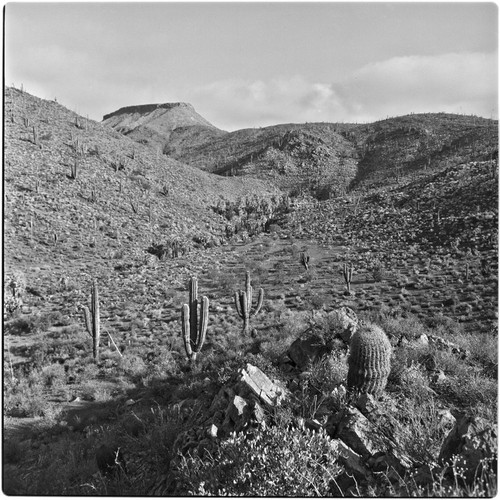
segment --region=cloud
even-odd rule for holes
[[[301,76],[263,80],[248,81],[239,79],[219,81],[187,91],[188,97],[198,111],[213,123],[228,130],[290,122],[323,121],[366,122],[414,112],[435,112],[439,111],[498,116],[498,65],[496,53],[452,53],[435,56],[417,56],[397,57],[367,65],[333,82],[312,82]]]
[[[469,53],[453,53],[436,56],[414,56],[398,57],[367,65],[354,72],[347,80],[333,85],[345,99],[346,104],[361,118],[372,120],[376,117],[391,116],[415,112],[440,111],[477,114],[489,117],[492,111],[497,115],[498,63],[497,54]]]
[[[189,94],[189,99],[195,106],[198,112],[215,124],[220,126],[232,130],[239,128],[270,125],[278,123],[313,121],[328,121],[342,109],[342,104],[331,85],[322,83],[311,83],[299,75],[291,78],[278,78],[267,81],[224,80],[194,89]]]

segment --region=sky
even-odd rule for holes
[[[477,2],[464,3],[286,2],[256,2],[68,3],[12,3],[5,4],[4,65],[5,86],[13,85],[39,97],[53,99],[82,115],[101,122],[103,115],[129,105],[171,102],[190,102],[206,120],[225,131],[293,122],[370,122],[392,116],[424,112],[449,112],[498,118],[498,8],[495,3]]]

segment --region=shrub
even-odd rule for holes
[[[246,435],[244,433],[234,434],[227,440],[223,442],[213,456],[204,457],[196,456],[182,457],[176,471],[177,481],[176,495],[256,496],[326,496],[330,489],[330,481],[342,471],[338,463],[338,454],[332,442],[324,432],[314,433],[308,430],[292,429],[277,426]]]

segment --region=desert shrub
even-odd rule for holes
[[[66,377],[64,367],[60,364],[56,363],[42,368],[41,373],[41,380],[43,385],[47,387],[58,387],[62,386],[65,382]]]
[[[43,394],[43,387],[41,383],[40,370],[34,370],[26,376],[18,370],[15,370],[15,379],[9,378],[4,381],[4,411],[7,416],[26,417],[39,417],[44,416],[49,406],[46,398]]]
[[[390,338],[392,337],[398,339],[402,336],[411,341],[418,338],[423,334],[427,334],[428,330],[419,318],[409,313],[406,317],[399,317],[395,318],[389,317],[381,318],[380,325]]]
[[[401,392],[415,401],[421,401],[426,399],[429,397],[430,389],[428,383],[428,379],[424,372],[425,368],[423,368],[419,365],[415,363],[411,363],[410,365],[403,369],[399,375],[399,383]]]
[[[348,368],[347,359],[347,354],[339,351],[333,351],[329,356],[312,365],[309,371],[310,373],[309,380],[312,385],[320,391],[325,393],[329,393],[341,384],[346,384]]]
[[[80,394],[84,400],[102,402],[108,401],[112,399],[111,389],[108,384],[99,383],[98,381],[89,381],[82,384]]]
[[[439,408],[439,405],[431,395],[418,401],[412,398],[408,398],[404,397],[398,401],[398,420],[401,424],[397,432],[397,439],[398,443],[405,452],[414,459],[420,462],[427,463],[435,461],[439,453],[442,442],[453,426],[453,420],[445,418]]]
[[[134,380],[139,380],[146,373],[147,367],[146,363],[142,357],[136,354],[127,354],[120,358],[119,365],[119,369],[127,376]]]
[[[338,454],[329,437],[323,432],[314,433],[306,430],[294,429],[287,430],[281,425],[254,432],[248,436],[243,433],[234,434],[227,440],[223,442],[213,456],[203,457],[195,456],[182,457],[176,471],[177,486],[175,495],[254,496],[325,496],[329,493],[331,480],[340,473],[341,469],[337,462]]]

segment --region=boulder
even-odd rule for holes
[[[476,477],[480,477],[481,472],[486,462],[496,462],[497,452],[497,436],[496,429],[485,420],[479,417],[463,416],[455,424],[453,428],[443,442],[438,459],[439,463],[446,466],[454,463],[457,468],[463,469],[466,482],[472,483]]]
[[[260,402],[272,407],[280,404],[283,399],[287,396],[287,390],[274,381],[271,381],[260,369],[248,363],[247,364],[245,369],[240,369],[238,375],[238,383],[235,389],[236,393],[244,397],[246,394],[250,393],[257,397]]]
[[[310,364],[320,360],[324,356],[328,354],[329,350],[321,337],[315,335],[305,338],[299,338],[295,340],[289,348],[287,353],[289,357],[299,369],[304,369]]]
[[[355,452],[364,458],[386,450],[387,446],[378,428],[374,425],[356,408],[348,407],[330,417],[325,426],[327,432],[333,439],[339,439]]]
[[[355,313],[351,308],[347,307],[342,307],[333,311],[332,311],[331,315],[335,317],[337,324],[338,331],[337,334],[344,342],[348,344],[352,335],[354,334],[358,326],[359,321]]]

